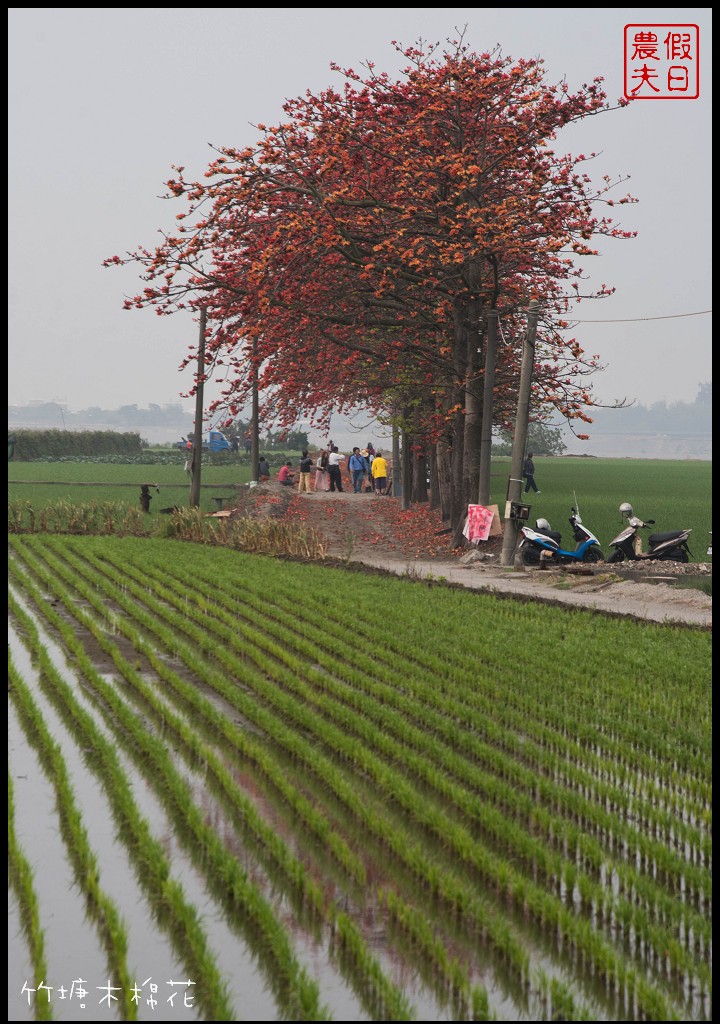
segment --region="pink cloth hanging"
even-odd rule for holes
[[[463,534],[470,543],[475,543],[488,540],[493,519],[493,511],[484,506],[473,504],[468,505],[467,519],[463,530]]]

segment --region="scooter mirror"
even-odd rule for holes
[[[651,519],[645,521],[647,525],[655,525],[655,520]]]

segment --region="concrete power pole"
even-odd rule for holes
[[[535,354],[535,342],[540,304],[538,300],[531,300],[528,309],[528,323],[523,348],[515,428],[513,440],[510,478],[508,484],[503,543],[501,555],[501,566],[512,566],[516,547],[518,532],[517,520],[510,517],[510,509],[512,502],[521,502],[522,472],[527,434],[529,415],[530,393]]]
[[[202,444],[203,422],[203,399],[205,366],[204,362],[205,346],[206,310],[203,306],[200,312],[200,321],[196,378],[196,398],[191,470],[190,507],[197,508],[200,504]]]

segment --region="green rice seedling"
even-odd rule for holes
[[[132,713],[92,667],[83,649],[67,633],[65,637],[87,681],[92,684],[92,697],[97,693],[100,698],[99,707],[111,728],[120,728],[134,740],[130,755],[140,757],[141,763],[152,766],[151,778],[159,785],[158,794],[179,827],[181,836],[191,838],[191,851],[205,867],[211,866],[214,883],[222,891],[230,894],[234,920],[242,924],[244,931],[250,923],[259,933],[263,957],[271,956],[271,970],[269,974],[280,996],[296,1019],[327,1019],[327,1012],[320,1007],[317,986],[297,963],[283,927],[274,916],[269,906],[236,860],[228,853],[220,840],[204,822],[203,814],[190,799],[187,784],[174,769],[167,751],[157,745]],[[75,614],[102,644],[102,636],[88,617],[76,609]],[[127,678],[135,676],[135,672],[116,651],[112,656]]]
[[[356,926],[345,912],[335,911],[332,918],[332,924],[334,931],[334,940],[342,950],[342,955],[352,974],[358,977],[359,988],[366,990],[366,999],[370,1006],[374,1020],[399,1021],[409,1021],[415,1019],[415,1011],[402,992],[386,978],[376,958],[372,956]]]
[[[113,746],[96,727],[90,715],[79,706],[68,684],[62,679],[41,643],[34,623],[10,593],[9,606],[22,631],[22,637],[38,663],[40,685],[71,731],[82,744],[94,750],[93,768],[106,793],[117,822],[119,837],[126,845],[136,866],[138,881],[147,894],[160,924],[167,929],[173,943],[183,958],[190,977],[198,979],[198,1001],[215,1020],[234,1020],[224,984],[220,978],[195,912],[187,903],[181,886],[172,879],[170,867],[161,844],[153,838],[149,826],[139,813]],[[51,622],[76,656],[80,651],[72,631],[64,620],[47,603],[29,579],[24,577],[24,592],[44,619]],[[88,659],[82,651],[81,661]]]
[[[15,831],[14,791],[11,777],[8,771],[8,880],[17,898],[21,922],[28,944],[35,985],[45,981],[49,976],[45,951],[44,934],[41,926],[39,909],[32,868],[19,845]],[[51,1003],[41,998],[36,1000],[34,1008],[35,1020],[53,1020]]]
[[[130,999],[131,980],[127,965],[127,929],[116,906],[100,886],[100,868],[90,845],[87,831],[82,823],[60,748],[53,742],[36,704],[9,656],[8,672],[11,698],[25,727],[28,740],[38,753],[43,768],[55,791],[61,830],[79,889],[83,893],[89,917],[94,920],[106,950],[110,975],[119,983],[120,993],[118,1005],[127,1020],[137,1020],[137,1007]]]

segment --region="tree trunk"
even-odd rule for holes
[[[428,463],[425,451],[424,450],[417,453],[413,461],[413,502],[423,503],[428,501],[427,476]]]

